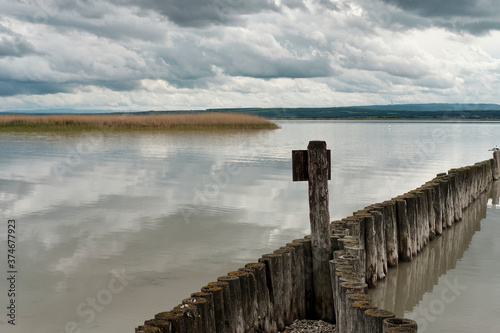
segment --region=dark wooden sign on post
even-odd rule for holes
[[[329,224],[330,224],[329,210],[328,181],[331,177],[331,151],[326,149],[326,142],[322,141],[310,141],[307,150],[292,150],[293,177],[293,181],[303,181],[307,180],[309,185],[309,200],[311,235],[313,280],[314,292],[316,303],[316,313],[319,318],[330,322],[334,322],[334,317],[333,298],[331,286],[329,261],[331,248]]]

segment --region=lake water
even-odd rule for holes
[[[383,201],[412,189],[433,178],[435,174],[491,158],[490,148],[499,143],[500,122],[434,122],[276,121],[282,128],[270,131],[187,132],[47,134],[0,133],[0,203],[2,226],[0,230],[0,268],[2,272],[0,306],[6,314],[10,299],[7,294],[7,220],[16,219],[16,326],[9,325],[5,314],[0,317],[0,332],[109,332],[130,331],[159,312],[169,310],[210,281],[257,259],[290,241],[309,234],[307,182],[291,182],[291,150],[306,149],[309,140],[324,140],[332,151],[332,179],[330,183],[330,214],[332,220],[345,217],[370,204]],[[447,324],[450,319],[490,325],[500,317],[499,266],[493,259],[500,255],[498,242],[500,217],[498,207],[491,203],[484,211],[488,218],[477,223],[475,234],[465,239],[465,250],[457,249],[456,261],[427,284],[420,297],[416,291],[411,301],[387,303],[410,315],[430,307],[436,310],[428,322],[442,332],[462,331]],[[442,312],[432,292],[438,294],[455,280],[470,287]],[[380,293],[390,292],[390,286],[380,287]],[[374,295],[374,299],[384,301],[389,297]],[[486,297],[492,299],[485,311],[484,302]],[[394,299],[406,299],[404,292]],[[489,325],[485,331],[495,332]]]

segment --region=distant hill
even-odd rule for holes
[[[42,110],[20,111],[12,111],[18,113],[42,114],[53,113],[122,113],[146,114],[159,113],[180,113],[203,112],[226,112],[245,113],[257,115],[268,118],[279,119],[406,119],[421,120],[425,119],[444,120],[500,120],[500,105],[496,104],[461,104],[431,103],[429,104],[408,104],[380,105],[337,107],[305,108],[232,108],[197,110],[171,110],[153,111],[123,112],[107,110],[81,110],[59,109]]]
[[[309,108],[253,108],[231,109],[210,109],[206,111],[231,112],[241,112],[254,114],[269,118],[280,119],[416,119],[443,119],[441,120],[456,119],[485,120],[500,119],[500,105],[494,104],[402,104],[400,105],[382,105],[339,107]]]
[[[500,111],[500,105],[496,104],[458,104],[436,103],[430,103],[428,104],[406,104],[382,105],[358,106],[358,108],[375,110],[385,110],[408,111],[473,111],[488,111],[492,110],[496,111]]]

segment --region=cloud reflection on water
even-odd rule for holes
[[[387,123],[345,122],[293,122],[280,122],[282,129],[265,132],[245,132],[105,133],[99,146],[80,152],[81,161],[59,179],[50,174],[51,167],[63,161],[89,138],[83,135],[29,137],[2,133],[0,149],[5,153],[0,161],[0,194],[3,213],[21,220],[23,276],[21,300],[27,312],[21,313],[19,333],[37,327],[47,327],[46,332],[59,331],[66,320],[78,320],[73,311],[86,296],[93,295],[108,281],[110,268],[126,267],[136,277],[125,292],[119,295],[123,302],[113,302],[91,327],[85,326],[85,332],[99,332],[109,328],[108,318],[128,314],[120,323],[127,330],[155,313],[176,305],[180,300],[206,283],[308,233],[307,183],[294,183],[291,179],[291,149],[306,149],[309,140],[324,139],[332,153],[332,180],[330,184],[330,214],[333,219],[344,217],[371,203],[380,202],[418,186],[433,177],[435,173],[489,158],[487,150],[483,153],[476,148],[484,143],[488,148],[498,129],[492,124],[468,124],[473,130],[463,130],[463,125],[434,123],[392,123],[389,131]],[[202,204],[193,204],[194,192],[213,182],[214,176],[229,165],[240,168],[241,172],[228,180],[226,185]],[[405,161],[419,153],[418,142],[430,137],[434,128],[441,128],[447,133],[442,142],[422,160],[408,166]],[[45,323],[40,309],[46,307],[64,314]],[[186,210],[193,212],[187,224],[181,213]],[[479,130],[483,133],[479,139],[474,131]],[[142,305],[139,310],[134,305],[137,301]],[[157,298],[159,292],[169,296]]]

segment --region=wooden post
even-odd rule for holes
[[[370,288],[375,288],[377,285],[377,258],[378,256],[377,251],[376,236],[375,232],[374,215],[363,215],[364,219],[365,231],[365,249],[366,253],[365,262],[365,276],[366,282]]]
[[[215,313],[214,300],[214,296],[212,293],[206,292],[196,292],[191,294],[191,297],[198,298],[203,298],[207,300],[208,312],[208,317],[207,319],[208,323],[208,327],[207,331],[210,332],[216,333],[217,332],[215,320]],[[221,295],[222,293],[222,289],[220,289]]]
[[[417,217],[417,199],[415,195],[410,193],[406,193],[405,195],[401,196],[406,202],[406,214],[408,219],[410,230],[410,234],[412,258],[416,256],[418,250],[418,242]]]
[[[312,257],[311,242],[310,238],[294,239],[293,242],[303,243],[304,247],[304,267],[305,299],[305,304],[306,314],[305,318],[311,318],[315,317],[314,305],[315,303],[313,288],[312,262]]]
[[[448,176],[450,181],[451,197],[453,204],[453,210],[454,222],[458,222],[462,217],[462,206],[460,203],[458,186],[457,177],[455,174],[450,173]]]
[[[234,325],[233,306],[231,296],[231,291],[229,288],[229,283],[222,281],[218,281],[216,282],[211,282],[207,285],[210,287],[218,287],[222,289],[222,301],[223,303],[221,307],[224,312],[224,332],[234,332]]]
[[[366,294],[367,290],[367,284],[362,282],[357,282],[350,281],[346,282],[341,282],[340,287],[339,293],[336,293],[341,297],[338,301],[339,306],[340,320],[337,320],[338,332],[348,332],[349,323],[350,319],[350,313],[347,307],[348,303],[348,296],[350,293],[361,294]]]
[[[215,333],[227,333],[228,331],[226,328],[224,310],[224,305],[223,288],[215,282],[201,288],[202,292],[195,293],[191,294],[191,297],[204,297],[211,300],[212,305],[213,319],[211,325],[215,326]]]
[[[163,320],[157,319],[152,319],[150,320],[146,320],[143,327],[149,327],[150,330],[147,330],[143,329],[143,331],[137,330],[136,328],[136,333],[146,333],[150,332],[167,333],[172,333],[172,325],[170,321]],[[158,331],[152,330],[152,326],[153,327],[160,330]]]
[[[253,271],[256,281],[256,289],[258,304],[258,316],[259,324],[258,328],[263,331],[273,333],[278,332],[276,324],[274,320],[274,312],[272,304],[270,298],[269,291],[267,285],[268,282],[266,276],[266,265],[263,263],[249,263],[244,266]]]
[[[232,277],[238,277],[239,281],[239,285],[241,305],[244,327],[244,332],[246,332],[249,328],[253,326],[253,315],[252,304],[253,298],[250,292],[251,288],[250,287],[250,273],[242,271],[233,271],[226,274]]]
[[[352,313],[353,310],[352,305],[356,302],[358,301],[371,302],[371,299],[369,295],[365,293],[352,293],[348,290],[347,296],[346,311],[345,315],[347,319],[347,326],[346,328],[348,333],[354,332],[355,320]],[[340,330],[336,332],[340,333]]]
[[[146,325],[144,325],[136,328],[135,331],[137,333],[160,333],[162,332],[160,328]]]
[[[417,231],[419,242],[418,240],[419,247],[419,251],[421,251],[426,247],[429,240],[429,222],[428,209],[427,192],[420,190],[422,189],[418,189],[411,192],[416,196],[417,210]]]
[[[274,318],[276,322],[278,330],[282,330],[286,327],[284,319],[283,275],[283,262],[281,254],[265,254],[258,261],[266,264],[267,283],[269,291],[270,299],[273,305],[274,313]]]
[[[437,235],[441,235],[443,230],[442,225],[442,196],[439,183],[433,180],[431,183],[433,187],[433,192],[434,196],[433,199],[433,206],[435,219],[434,223],[435,227],[435,234]]]
[[[334,322],[333,298],[331,284],[329,262],[331,249],[330,232],[329,228],[330,220],[328,204],[329,199],[328,190],[328,181],[331,177],[330,154],[326,147],[326,142],[322,141],[310,141],[307,151],[292,151],[293,171],[293,180],[296,181],[308,180],[309,188],[309,202],[311,233],[311,239],[313,264],[313,285],[315,297],[316,313],[319,318],[330,322]]]
[[[224,276],[217,278],[217,282],[227,282],[229,285],[229,289],[228,287],[231,303],[230,302],[232,317],[225,317],[231,319],[233,328],[233,332],[241,333],[244,332],[245,323],[244,319],[242,301],[242,296],[240,284],[239,277],[235,276]],[[227,304],[225,301],[225,307]]]
[[[407,327],[394,327],[392,328],[388,328],[388,329],[383,332],[385,333],[416,333],[418,332],[414,329]]]
[[[190,304],[195,305],[197,309],[200,316],[200,320],[201,324],[200,328],[200,332],[212,333],[216,333],[215,332],[210,325],[209,318],[210,314],[209,309],[209,305],[207,299],[203,298],[192,297],[190,298],[185,299],[181,302],[184,304]]]
[[[378,210],[371,210],[370,212],[374,218],[375,240],[375,245],[377,249],[376,265],[376,269],[378,280],[385,278],[388,270],[387,266],[386,243],[384,221],[384,217],[382,213]]]
[[[352,332],[367,332],[366,327],[366,318],[365,311],[369,309],[373,309],[377,308],[373,303],[365,301],[355,301],[351,306],[351,322]]]
[[[164,312],[156,314],[154,319],[160,320],[167,321],[171,323],[171,330],[174,332],[185,333],[189,333],[188,328],[184,320],[183,315],[184,314],[176,312],[170,311],[166,312]]]
[[[360,281],[364,281],[364,276],[366,264],[364,258],[364,250],[358,244],[353,246],[348,246],[346,249],[346,254],[345,254],[339,258],[344,260],[348,263],[352,265],[354,272],[356,276]],[[362,258],[359,256],[363,256]]]
[[[384,319],[389,318],[394,318],[395,314],[389,311],[380,309],[369,309],[365,311],[366,318],[365,316],[366,322],[366,331],[364,332],[371,333],[383,333],[383,323]]]
[[[414,320],[402,318],[387,318],[383,320],[383,328],[385,333],[389,328],[400,327],[410,328],[415,330],[416,332],[418,328],[417,324]]]
[[[436,228],[435,224],[436,220],[436,216],[434,208],[434,206],[435,190],[433,186],[429,185],[424,187],[425,192],[426,190],[427,196],[427,207],[428,211],[429,231],[429,240],[432,240],[431,241],[435,238],[436,234]]]
[[[493,174],[493,179],[496,180],[500,179],[500,151],[494,151],[493,156],[494,161]]]
[[[293,300],[292,304],[294,309],[294,319],[299,318],[305,318],[306,316],[305,276],[304,253],[304,243],[291,242],[293,243],[286,243],[287,247],[293,248],[294,250],[292,258],[293,276],[294,276],[293,283]]]
[[[397,267],[399,258],[398,257],[398,246],[397,223],[396,208],[396,204],[394,200],[390,200],[383,203],[383,210],[385,230],[386,246],[387,263],[389,267]]]
[[[283,248],[274,251],[274,254],[280,254],[282,259],[282,291],[283,313],[284,321],[286,327],[291,324],[295,318],[292,318],[292,303],[293,297],[292,274],[292,248]]]
[[[407,261],[407,262],[412,260],[412,250],[411,229],[409,224],[409,220],[407,214],[407,205],[405,200],[401,198],[397,198],[396,200],[397,223],[398,233],[398,257],[403,261]]]
[[[201,314],[196,306],[191,304],[181,304],[173,308],[171,312],[181,314],[185,325],[186,330],[185,333],[201,333],[202,331]],[[185,332],[179,329],[179,333],[181,332],[183,333]],[[155,318],[156,319],[163,319],[161,318]],[[175,329],[174,332],[178,332]]]

